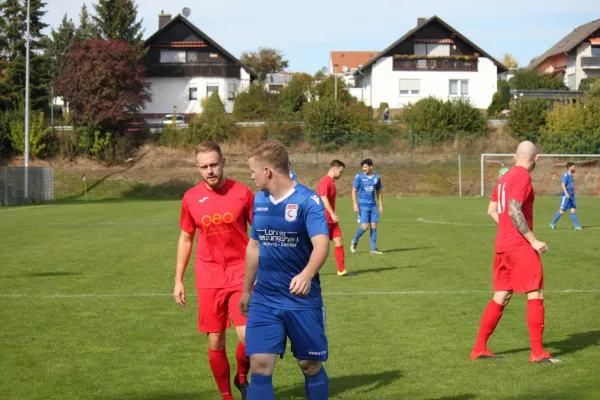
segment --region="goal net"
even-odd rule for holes
[[[561,179],[566,169],[566,162],[573,162],[576,166],[576,171],[574,177],[576,195],[591,196],[600,196],[600,154],[539,154],[537,163],[532,175],[532,181],[536,195],[559,195],[561,190]],[[481,196],[490,196],[497,181],[503,164],[508,168],[514,166],[514,154],[481,154]]]

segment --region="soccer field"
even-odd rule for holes
[[[515,295],[488,346],[503,359],[468,361],[482,312],[491,297],[491,271],[495,226],[486,214],[487,198],[418,198],[384,199],[385,211],[378,230],[380,257],[368,254],[368,235],[363,236],[355,255],[347,249],[358,225],[349,198],[339,199],[337,205],[346,242],[346,266],[358,276],[338,278],[332,253],[321,274],[327,317],[330,357],[326,365],[332,399],[598,399],[600,352],[600,198],[578,198],[579,218],[585,230],[574,231],[568,214],[563,217],[554,232],[548,226],[558,206],[559,197],[540,197],[536,200],[535,231],[539,239],[548,243],[549,251],[543,256],[546,290],[545,347],[565,364],[559,365],[530,365],[524,295]],[[36,206],[0,209],[0,399],[221,399],[208,366],[206,338],[197,333],[197,313],[192,264],[186,274],[188,309],[175,305],[172,294],[180,201],[116,201]],[[289,351],[278,363],[274,378],[277,399],[304,399],[304,379]],[[232,330],[228,334],[229,359],[234,367],[235,336]]]

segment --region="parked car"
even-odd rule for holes
[[[173,124],[173,114],[166,114],[163,119],[163,124],[165,125],[169,125]],[[175,125],[185,125],[184,116],[180,114],[176,114],[175,117]]]

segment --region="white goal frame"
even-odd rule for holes
[[[481,163],[480,167],[481,179],[481,197],[484,197],[485,186],[484,173],[485,162],[485,158],[498,157],[511,157],[515,155],[511,153],[481,153]],[[594,158],[600,158],[600,154],[539,154],[536,156],[541,157],[566,158],[574,158],[576,157],[580,158],[585,157]]]

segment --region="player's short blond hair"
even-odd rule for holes
[[[222,159],[222,152],[220,147],[216,142],[210,141],[204,141],[197,145],[196,150],[196,156],[200,153],[216,152],[219,156],[220,159]]]
[[[267,140],[258,143],[248,151],[248,158],[254,158],[256,161],[263,162],[268,166],[281,173],[285,174],[289,174],[289,157],[287,149],[281,142],[274,140]]]

